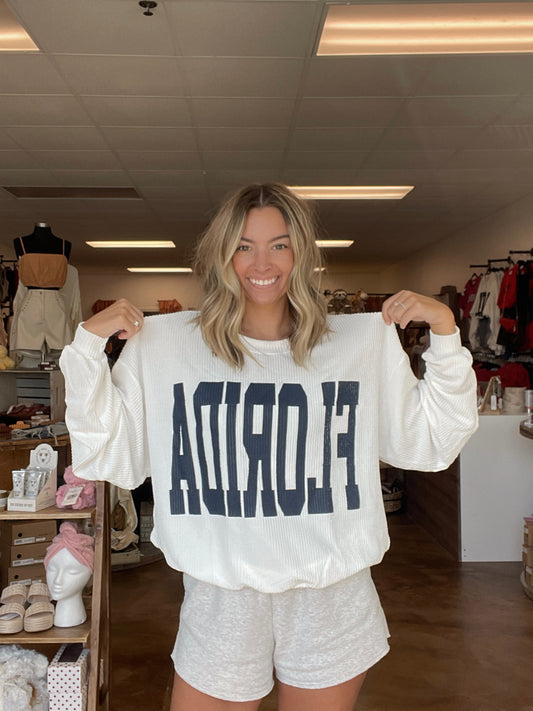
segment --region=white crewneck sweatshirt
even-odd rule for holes
[[[389,544],[379,473],[379,459],[399,468],[435,471],[448,467],[477,426],[476,385],[469,352],[461,347],[458,332],[450,336],[431,335],[431,345],[424,355],[427,373],[421,382],[414,377],[394,326],[386,326],[380,313],[328,316],[331,332],[313,351],[311,364],[305,369],[294,364],[288,340],[262,341],[242,337],[254,358],[247,358],[242,370],[232,368],[210,352],[190,311],[145,318],[142,330],[128,341],[111,372],[104,351],[106,340],[90,333],[80,325],[73,343],[64,349],[60,363],[66,382],[67,422],[72,444],[73,468],[77,476],[93,480],[106,480],[124,488],[134,488],[150,475],[154,494],[154,544],[162,550],[169,565],[205,582],[231,589],[250,587],[265,592],[278,592],[295,587],[325,587],[379,562]]]

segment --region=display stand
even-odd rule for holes
[[[44,519],[71,520],[92,519],[95,540],[94,571],[92,589],[91,612],[86,622],[75,627],[65,628],[53,628],[40,633],[31,633],[21,632],[11,635],[1,635],[0,644],[16,644],[31,646],[70,643],[81,643],[90,650],[90,664],[87,711],[109,711],[109,685],[110,675],[109,652],[109,609],[110,587],[110,540],[109,517],[109,485],[104,482],[96,482],[96,506],[91,508],[82,510],[61,509],[55,506],[35,512],[22,512],[6,511],[0,512],[0,520]]]

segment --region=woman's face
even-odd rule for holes
[[[232,260],[233,266],[247,301],[257,305],[271,306],[280,303],[286,306],[288,281],[294,264],[294,255],[286,223],[280,211],[276,207],[252,208],[248,214],[241,240]]]
[[[46,577],[47,583],[52,599],[57,601],[65,599],[80,593],[91,578],[91,570],[81,563],[66,549],[62,549],[49,560],[46,571]]]

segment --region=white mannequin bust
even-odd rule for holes
[[[54,618],[54,626],[59,627],[70,627],[80,625],[88,618],[82,598],[82,591],[92,577],[91,570],[76,559],[66,548],[62,548],[47,562],[46,577],[47,583],[52,599],[57,601]]]

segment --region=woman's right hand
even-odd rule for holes
[[[141,310],[126,299],[121,298],[110,306],[96,314],[83,323],[83,328],[96,335],[104,338],[108,338],[116,333],[119,339],[127,340],[139,332],[143,324],[143,314]]]

